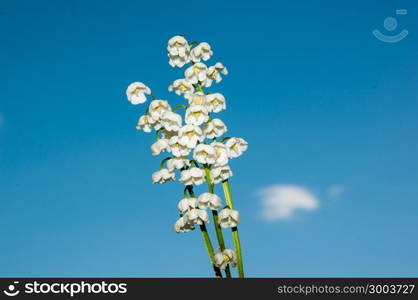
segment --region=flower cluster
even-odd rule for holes
[[[169,86],[168,90],[184,98],[185,102],[176,106],[172,107],[167,100],[157,99],[148,86],[141,82],[135,82],[129,85],[126,91],[127,98],[133,104],[141,104],[146,102],[148,95],[152,96],[146,112],[139,118],[136,129],[149,133],[155,131],[156,140],[150,147],[152,155],[159,155],[165,153],[169,156],[161,161],[160,169],[151,174],[153,183],[162,184],[177,179],[188,188],[207,182],[208,186],[224,182],[233,175],[232,171],[228,163],[231,159],[239,157],[247,150],[248,144],[243,138],[235,137],[222,137],[228,130],[226,125],[216,114],[226,109],[226,99],[221,93],[204,91],[215,83],[219,83],[228,72],[227,68],[219,62],[209,66],[204,63],[212,57],[213,53],[211,46],[205,42],[195,42],[189,43],[184,36],[177,35],[170,39],[167,46],[169,64],[173,67],[185,67],[184,78],[175,79]],[[204,193],[196,198],[193,193],[178,202],[180,217],[174,225],[175,232],[187,232],[193,230],[196,225],[203,225],[209,222],[207,210],[219,213],[218,227],[227,228],[235,228],[239,223],[239,212],[228,205],[222,208],[221,198],[217,195],[212,192]],[[222,251],[214,256],[214,260],[220,269],[224,269],[227,264],[236,265],[237,255],[232,249],[221,249]],[[184,110],[184,115],[179,114],[178,110]]]

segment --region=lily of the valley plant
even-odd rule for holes
[[[139,120],[136,128],[145,132],[155,131],[155,141],[151,146],[152,155],[168,154],[160,163],[160,169],[152,174],[152,182],[160,184],[176,180],[176,175],[185,186],[177,206],[180,216],[174,224],[175,231],[179,233],[189,232],[196,228],[200,229],[214,273],[216,277],[231,277],[231,267],[238,267],[238,277],[244,277],[243,263],[238,228],[240,221],[240,213],[235,209],[232,199],[229,179],[233,174],[228,161],[241,155],[248,149],[248,144],[244,139],[236,137],[222,137],[227,131],[227,125],[215,115],[226,109],[226,99],[220,92],[207,90],[215,83],[219,83],[228,72],[226,67],[220,61],[210,66],[202,62],[209,60],[214,53],[208,43],[194,41],[190,43],[182,36],[178,35],[170,39],[167,46],[169,63],[172,67],[185,67],[184,77],[173,81],[167,89],[184,98],[185,102],[174,107],[166,100],[157,99],[148,86],[141,82],[131,83],[125,92],[129,101],[134,105],[146,103],[148,96],[152,100]],[[216,233],[217,247],[215,248],[206,226],[209,222],[209,213]],[[224,230],[232,230],[233,249],[226,248],[224,237]],[[194,194],[194,187],[206,183],[208,188],[207,192],[198,195]],[[225,201],[225,205],[219,195],[215,194],[215,185],[222,185]],[[179,115],[180,110],[185,115]]]

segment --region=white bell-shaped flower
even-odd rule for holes
[[[240,215],[239,211],[235,210],[232,210],[228,208],[223,208],[219,213],[219,223],[222,228],[230,228],[237,227],[240,221]]]
[[[196,167],[194,167],[187,170],[185,170],[181,171],[181,173],[180,182],[181,182],[186,185],[194,185],[192,184],[199,185],[206,181],[205,180],[205,174],[204,170],[201,169]]]
[[[196,63],[186,69],[184,74],[187,81],[191,83],[191,84],[195,84],[205,82],[207,78],[207,66],[203,63]]]
[[[228,154],[230,158],[234,158],[238,157],[244,153],[248,148],[248,144],[244,139],[240,138],[233,138],[235,137],[228,139],[225,144],[227,146],[228,150]]]
[[[223,166],[227,164],[229,160],[228,154],[228,150],[226,146],[222,143],[214,141],[210,145],[215,149],[216,161],[214,165],[216,167]]]
[[[197,199],[195,198],[183,198],[185,199],[181,199],[178,204],[178,209],[183,213],[185,213],[191,210],[191,209],[195,209],[197,206]]]
[[[150,103],[149,108],[149,114],[154,120],[159,121],[164,113],[167,111],[171,111],[171,107],[167,101],[165,100],[154,100]]]
[[[155,124],[156,126],[156,120],[155,120],[149,115],[142,115],[139,119],[136,128],[138,130],[142,130],[145,132],[151,132]]]
[[[211,46],[207,43],[206,42],[202,42],[191,50],[190,56],[192,61],[196,63],[201,61],[202,60],[206,61],[207,59],[208,61],[213,54],[213,51],[211,50]]]
[[[182,157],[187,156],[190,152],[191,147],[188,147],[188,143],[189,141],[187,137],[174,136],[170,138],[169,143],[170,149],[172,153],[175,157]]]
[[[176,132],[177,131],[182,127],[182,117],[178,114],[168,110],[164,112],[161,117],[161,125],[166,129],[170,131]]]
[[[212,183],[216,184],[221,183],[221,182],[226,180],[233,175],[232,171],[228,165],[223,165],[225,166],[214,167],[210,170],[210,174]]]
[[[159,155],[161,152],[166,151],[170,151],[169,141],[167,139],[161,138],[160,138],[153,144],[152,144],[150,148],[151,148],[152,155]]]
[[[188,232],[195,229],[194,224],[190,223],[185,216],[181,216],[176,222],[175,221],[174,228],[177,233],[181,233]]]
[[[170,181],[174,181],[175,177],[175,173],[174,172],[167,169],[162,169],[158,171],[157,171],[152,174],[152,179],[153,183],[163,184],[164,183]]]
[[[178,35],[173,37],[168,41],[168,44],[167,49],[170,55],[177,55],[182,56],[182,57],[187,55],[188,48],[188,44],[189,45],[187,41],[183,36]]]
[[[220,93],[214,93],[206,96],[206,105],[208,109],[209,112],[212,112],[217,113],[221,111],[226,109],[226,104],[225,97]]]
[[[126,94],[128,99],[131,103],[135,105],[140,104],[146,102],[146,98],[145,94],[151,94],[151,90],[146,85],[141,82],[132,82],[128,87],[126,91]]]
[[[185,116],[185,120],[186,124],[194,125],[198,126],[208,121],[209,117],[207,109],[202,105],[194,105],[187,108]]]
[[[227,128],[223,121],[219,119],[212,119],[212,120],[204,124],[203,129],[203,133],[207,138],[212,139],[216,137],[222,136],[227,130]]]
[[[221,207],[221,199],[218,195],[211,193],[204,193],[200,195],[197,200],[197,206],[201,209],[207,209],[216,210]]]
[[[216,156],[215,149],[209,145],[203,144],[198,144],[196,148],[194,149],[193,158],[198,162],[204,164],[214,164],[216,161]]]
[[[185,98],[188,98],[194,91],[194,87],[190,82],[185,79],[176,79],[168,88],[169,92],[173,91],[178,95],[184,95]]]
[[[183,67],[186,63],[190,62],[190,56],[189,58],[190,51],[190,47],[187,41],[184,37],[178,35],[171,38],[168,42],[167,48],[169,60],[169,64],[173,67]]]
[[[226,75],[228,74],[228,70],[227,69],[222,63],[218,62],[213,66],[209,67],[207,71],[207,78],[203,85],[206,87],[210,87],[212,84],[213,80],[217,83],[219,83],[222,79],[221,75],[220,74]]]
[[[181,57],[177,55],[168,55],[170,59],[169,60],[169,64],[173,67],[182,67],[186,64],[190,62],[190,57],[188,56]]]
[[[236,252],[230,249],[225,249],[220,253],[218,253],[214,255],[214,261],[216,266],[222,270],[223,270],[227,267],[228,263],[230,263],[232,267],[236,267],[237,263],[237,257]]]
[[[206,96],[204,93],[200,92],[195,92],[197,93],[191,94],[188,98],[188,102],[190,106],[199,105],[205,106],[206,108]]]
[[[204,136],[202,131],[200,127],[193,125],[188,124],[188,125],[183,126],[179,131],[179,137],[183,140],[184,140],[188,148],[194,148],[198,142],[200,142],[204,140]]]
[[[198,209],[192,209],[186,213],[185,216],[190,223],[192,224],[201,225],[209,222],[209,218],[207,213],[206,210]]]
[[[167,169],[172,170],[177,169],[181,169],[186,166],[190,166],[190,162],[187,156],[181,156],[179,157],[174,157],[168,160],[167,161],[166,163]],[[189,151],[189,150],[187,147],[186,149]]]

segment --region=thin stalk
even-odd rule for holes
[[[237,256],[238,268],[238,272],[239,278],[244,278],[244,271],[243,267],[242,254],[240,242],[240,239],[237,226],[231,229],[232,230],[233,240]]]
[[[180,108],[188,109],[187,108],[189,107],[183,104],[179,104],[181,105],[177,105],[173,110],[173,112],[175,112]]]
[[[204,242],[205,243],[209,258],[216,276],[218,278],[222,278],[222,274],[219,268],[215,265],[214,256],[214,250],[208,233],[206,227],[207,226],[203,223],[200,227],[200,228]],[[189,196],[194,198],[195,196],[193,191],[193,187],[191,185],[187,185],[185,189],[185,195],[186,193],[186,189],[189,194]]]
[[[160,170],[164,168],[164,164],[170,159],[171,159],[171,157],[167,157],[163,159],[160,164]]]
[[[155,133],[155,137],[157,142],[160,138],[159,134],[160,132],[160,130],[156,130]]]
[[[202,235],[203,238],[207,249],[208,254],[216,276],[218,278],[222,278],[222,274],[219,268],[217,267],[216,266],[214,262],[214,252],[212,244],[206,228],[206,225],[203,223],[200,227]]]
[[[217,239],[218,241],[219,247],[221,252],[225,250],[225,244],[223,235],[222,230],[219,224],[219,220],[217,211],[215,210],[211,210]],[[214,194],[214,184],[211,183],[210,171],[208,167],[206,165],[205,167],[206,179],[208,187],[210,193]],[[231,278],[231,274],[230,269],[228,264],[225,269],[225,273],[227,278]]]
[[[196,88],[197,90],[203,93],[204,93],[204,91],[201,85],[202,84],[198,84]]]
[[[196,160],[193,159],[191,160],[190,161],[191,166],[192,164],[196,167],[199,168],[199,165]]]
[[[243,267],[242,254],[239,235],[237,226],[232,229],[233,240],[237,256],[238,268],[238,274],[240,278],[244,278],[244,272]],[[230,209],[234,208],[232,200],[231,192],[229,182],[230,181],[226,180],[222,182],[226,202]]]

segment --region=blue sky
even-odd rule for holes
[[[159,166],[159,158],[150,156],[152,137],[135,130],[137,118],[143,113],[144,106],[131,106],[123,94],[130,81],[145,81],[158,97],[179,105],[183,100],[166,90],[170,82],[182,76],[180,70],[169,67],[165,50],[167,39],[176,34],[185,34],[189,39],[210,42],[215,52],[213,63],[221,60],[231,72],[215,89],[225,95],[229,109],[219,115],[227,123],[230,135],[243,137],[251,144],[248,153],[230,163],[235,174],[231,181],[233,196],[242,216],[240,229],[247,276],[255,277],[274,276],[416,276],[418,267],[418,214],[418,118],[418,61],[417,57],[418,7],[416,1],[321,1],[321,5],[310,1],[213,1],[201,3],[193,1],[2,1],[0,9],[0,238],[0,276],[148,276],[157,277],[212,276],[199,231],[177,235],[171,226],[177,217],[176,205],[182,194],[182,184],[152,185],[150,176]],[[260,191],[267,187],[285,185],[300,188],[315,199],[317,206],[309,211],[297,211],[288,219],[267,220],[263,218]],[[395,34],[406,28],[410,34],[401,42],[390,44],[379,41],[371,33],[374,28],[391,35],[383,27],[383,20],[391,15],[399,21]],[[408,9],[408,15],[396,16],[395,9]],[[335,186],[342,188],[340,193],[328,193]]]

